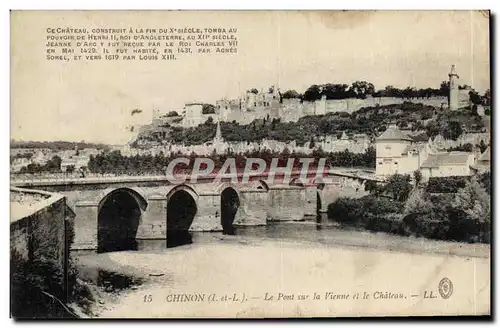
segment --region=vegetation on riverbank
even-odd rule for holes
[[[228,158],[234,158],[237,170],[245,167],[247,158],[260,158],[264,160],[269,167],[273,158],[277,158],[279,167],[286,167],[288,159],[294,159],[294,168],[301,168],[300,158],[313,158],[315,161],[311,164],[311,168],[317,167],[320,158],[326,158],[326,167],[356,167],[375,168],[376,153],[374,148],[370,147],[363,153],[352,153],[347,150],[340,152],[325,152],[321,150],[316,150],[309,154],[290,152],[287,148],[280,152],[268,150],[252,151],[248,151],[242,154],[238,154],[228,151],[223,154],[218,154],[215,152],[208,156],[199,156],[193,153],[188,156],[178,153],[170,153],[166,155],[162,152],[156,155],[146,155],[124,156],[118,151],[109,152],[90,157],[88,168],[89,172],[98,173],[131,174],[164,174],[169,164],[173,159],[181,157],[189,157],[191,166],[195,157],[203,157],[212,159],[216,170],[220,169]],[[179,164],[179,168],[184,167]]]
[[[491,199],[490,174],[488,172],[471,178],[454,177],[448,178],[441,178],[431,183],[417,183],[416,187],[410,184],[411,179],[409,175],[396,175],[390,178],[385,186],[374,186],[370,183],[366,187],[371,193],[367,196],[358,199],[348,198],[341,198],[328,206],[328,217],[345,225],[375,231],[387,232],[402,235],[407,235],[421,236],[432,239],[471,242],[490,243],[491,237]]]

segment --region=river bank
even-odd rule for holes
[[[296,300],[285,303],[274,301],[264,302],[265,295],[281,296],[316,292],[322,295],[326,292],[351,293],[358,290],[388,292],[409,297],[420,290],[424,281],[433,288],[444,275],[457,282],[472,281],[477,285],[473,294],[471,285],[456,286],[457,292],[464,297],[476,297],[476,306],[480,304],[482,309],[489,304],[477,303],[478,299],[486,299],[484,293],[489,292],[490,245],[445,242],[323,227],[313,234],[305,232],[318,227],[311,222],[280,224],[280,228],[254,227],[260,232],[244,230],[247,235],[223,236],[220,233],[200,233],[193,236],[193,244],[170,249],[153,248],[136,251],[75,255],[81,279],[98,286],[92,317],[229,317],[271,316],[271,317],[305,315],[352,315],[354,309],[361,315],[366,308],[353,300],[331,304],[324,300],[314,303]],[[175,295],[205,295],[207,297],[228,298],[229,296],[240,301],[171,302]],[[369,304],[377,314],[388,314],[383,304]],[[404,311],[395,303],[391,305],[395,315]],[[450,311],[474,311],[471,307],[451,308]],[[414,282],[405,283],[408,277],[416,277]],[[421,311],[431,311],[424,305]],[[287,229],[297,233],[291,236]]]

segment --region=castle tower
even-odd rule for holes
[[[453,111],[458,109],[459,101],[459,96],[458,81],[459,77],[455,70],[455,65],[451,65],[451,70],[449,74],[449,109]]]

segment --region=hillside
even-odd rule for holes
[[[452,112],[448,110],[406,102],[401,104],[361,108],[351,114],[344,112],[329,113],[325,115],[310,116],[302,117],[296,122],[283,123],[279,119],[265,120],[256,120],[247,125],[240,125],[235,122],[221,122],[221,131],[225,141],[259,141],[263,139],[271,139],[285,142],[294,140],[300,145],[319,136],[330,135],[340,136],[343,131],[350,135],[357,134],[366,134],[371,137],[375,137],[385,130],[389,124],[396,124],[401,128],[405,128],[417,132],[424,132],[430,137],[441,134],[447,138],[455,139],[464,132],[479,132],[485,129],[483,119],[468,109]],[[146,140],[150,142],[160,142],[164,140],[169,140],[175,143],[184,143],[188,145],[200,144],[212,140],[215,134],[216,126],[213,122],[207,122],[196,127],[189,128],[171,127],[163,127],[161,133],[146,132],[138,136],[139,140]]]

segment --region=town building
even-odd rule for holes
[[[486,150],[478,157],[474,166],[473,167],[474,170],[479,173],[485,172],[491,170],[491,160],[490,147],[488,146]]]
[[[387,130],[380,135],[376,140],[376,175],[381,176],[388,176],[394,174],[413,174],[414,171],[420,170],[425,181],[432,177],[455,176],[466,176],[474,174],[471,168],[474,164],[474,154],[471,152],[441,152],[435,149],[431,139],[426,142],[417,142],[409,135],[401,131],[395,126],[390,126]]]

